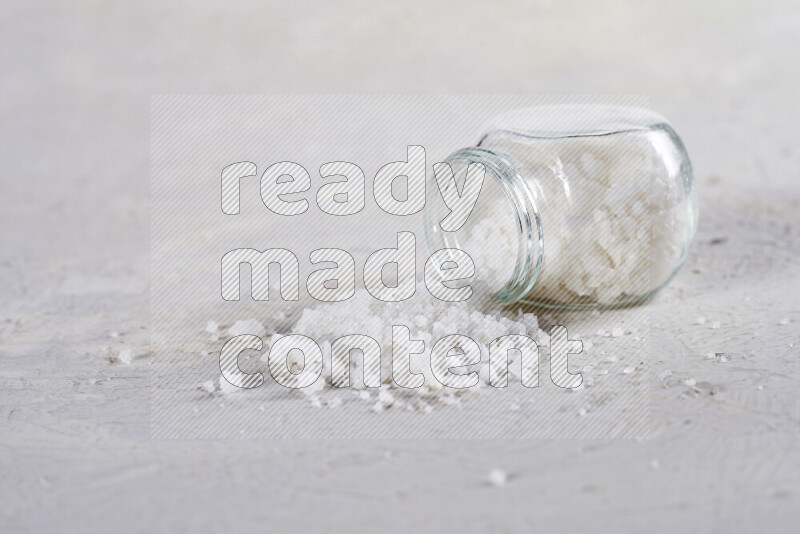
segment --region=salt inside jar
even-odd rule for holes
[[[697,209],[690,160],[678,135],[663,117],[646,109],[616,106],[558,105],[517,110],[492,119],[476,146],[459,150],[446,158],[461,188],[470,164],[482,164],[486,174],[481,193],[468,221],[456,231],[446,231],[438,225],[447,210],[434,185],[429,187],[425,214],[426,238],[429,250],[459,249],[469,254],[475,264],[474,287],[502,302],[517,302],[557,308],[596,308],[622,306],[639,303],[663,288],[680,269],[697,226]]]

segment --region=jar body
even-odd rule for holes
[[[681,140],[663,117],[643,109],[605,106],[554,106],[516,111],[493,120],[475,147],[458,151],[447,159],[456,177],[465,176],[469,164],[482,164],[486,171],[481,195],[466,225],[454,232],[444,232],[438,225],[442,206],[426,208],[429,247],[433,250],[453,247],[467,252],[476,264],[476,281],[483,291],[504,302],[519,302],[561,308],[589,308],[623,306],[641,302],[666,285],[681,267],[696,227],[697,213],[691,165]]]

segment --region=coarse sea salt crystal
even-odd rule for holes
[[[651,463],[651,468],[655,470],[659,469],[660,465],[660,462],[657,460],[652,460]]]
[[[394,403],[394,397],[388,390],[382,389],[378,394],[378,401],[386,405],[390,405]]]
[[[236,386],[235,386],[229,382],[223,377],[221,375],[218,382],[219,390],[222,394],[227,396],[235,394],[242,390]]]
[[[500,469],[496,468],[490,471],[488,477],[489,481],[492,485],[496,487],[500,487],[504,486],[507,482],[507,476],[506,472]]]
[[[132,363],[133,357],[133,353],[131,349],[126,348],[120,351],[117,355],[113,357],[113,362],[129,365]]]
[[[547,346],[549,338],[539,328],[535,315],[518,311],[513,318],[494,311],[481,311],[466,302],[449,303],[440,301],[424,290],[400,305],[376,300],[364,290],[360,288],[350,300],[333,305],[324,303],[304,310],[292,328],[292,332],[312,338],[319,344],[327,358],[323,365],[329,366],[330,343],[343,336],[355,333],[368,336],[378,341],[386,355],[382,359],[381,375],[384,379],[377,401],[389,406],[386,395],[398,388],[392,380],[391,355],[393,325],[401,325],[409,327],[411,338],[424,341],[424,352],[412,355],[411,367],[423,373],[426,385],[414,390],[402,389],[403,393],[437,404],[458,404],[458,399],[436,379],[430,367],[430,354],[434,343],[446,335],[457,333],[468,335],[479,345],[482,357],[479,370],[480,384],[488,384],[488,346],[496,338],[510,334],[522,334],[532,337],[541,346]],[[361,378],[363,371],[361,359],[356,358],[351,363],[351,383],[354,388],[364,387]],[[420,411],[425,412],[434,409],[429,404],[414,405]],[[363,401],[373,398],[368,391],[362,391],[358,394]],[[465,395],[471,390],[477,394],[477,387],[461,391],[455,395]],[[324,374],[327,387],[330,374]],[[511,355],[512,370],[515,356]],[[334,314],[332,306],[337,306]]]

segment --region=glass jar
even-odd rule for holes
[[[469,164],[482,164],[485,171],[482,189],[471,215],[460,229],[448,232],[438,225],[450,211],[444,204],[435,180],[429,185],[425,216],[426,240],[430,251],[455,248],[469,253],[475,264],[472,289],[506,303],[516,302],[556,308],[581,309],[626,306],[643,301],[664,287],[681,267],[697,225],[697,209],[690,161],[680,138],[663,117],[645,109],[618,106],[560,105],[516,110],[493,119],[475,147],[458,150],[447,158],[461,191]]]

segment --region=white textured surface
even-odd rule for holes
[[[194,2],[39,2],[7,0],[1,6],[0,154],[4,169],[0,232],[2,308],[0,322],[0,528],[3,532],[214,531],[444,531],[538,531],[588,528],[621,531],[794,531],[800,512],[800,402],[798,398],[800,159],[797,134],[800,15],[796,2],[699,3],[579,2],[385,3],[351,2],[348,10],[303,2],[268,3],[239,0],[215,7]],[[377,442],[149,441],[147,329],[149,97],[158,93],[264,93],[269,92],[645,93],[684,137],[700,187],[701,217],[697,241],[684,271],[651,306],[661,335],[668,340],[652,358],[653,431],[649,441]],[[123,346],[134,351],[131,366],[108,362]],[[486,476],[494,468],[508,473],[505,487],[491,487]]]

